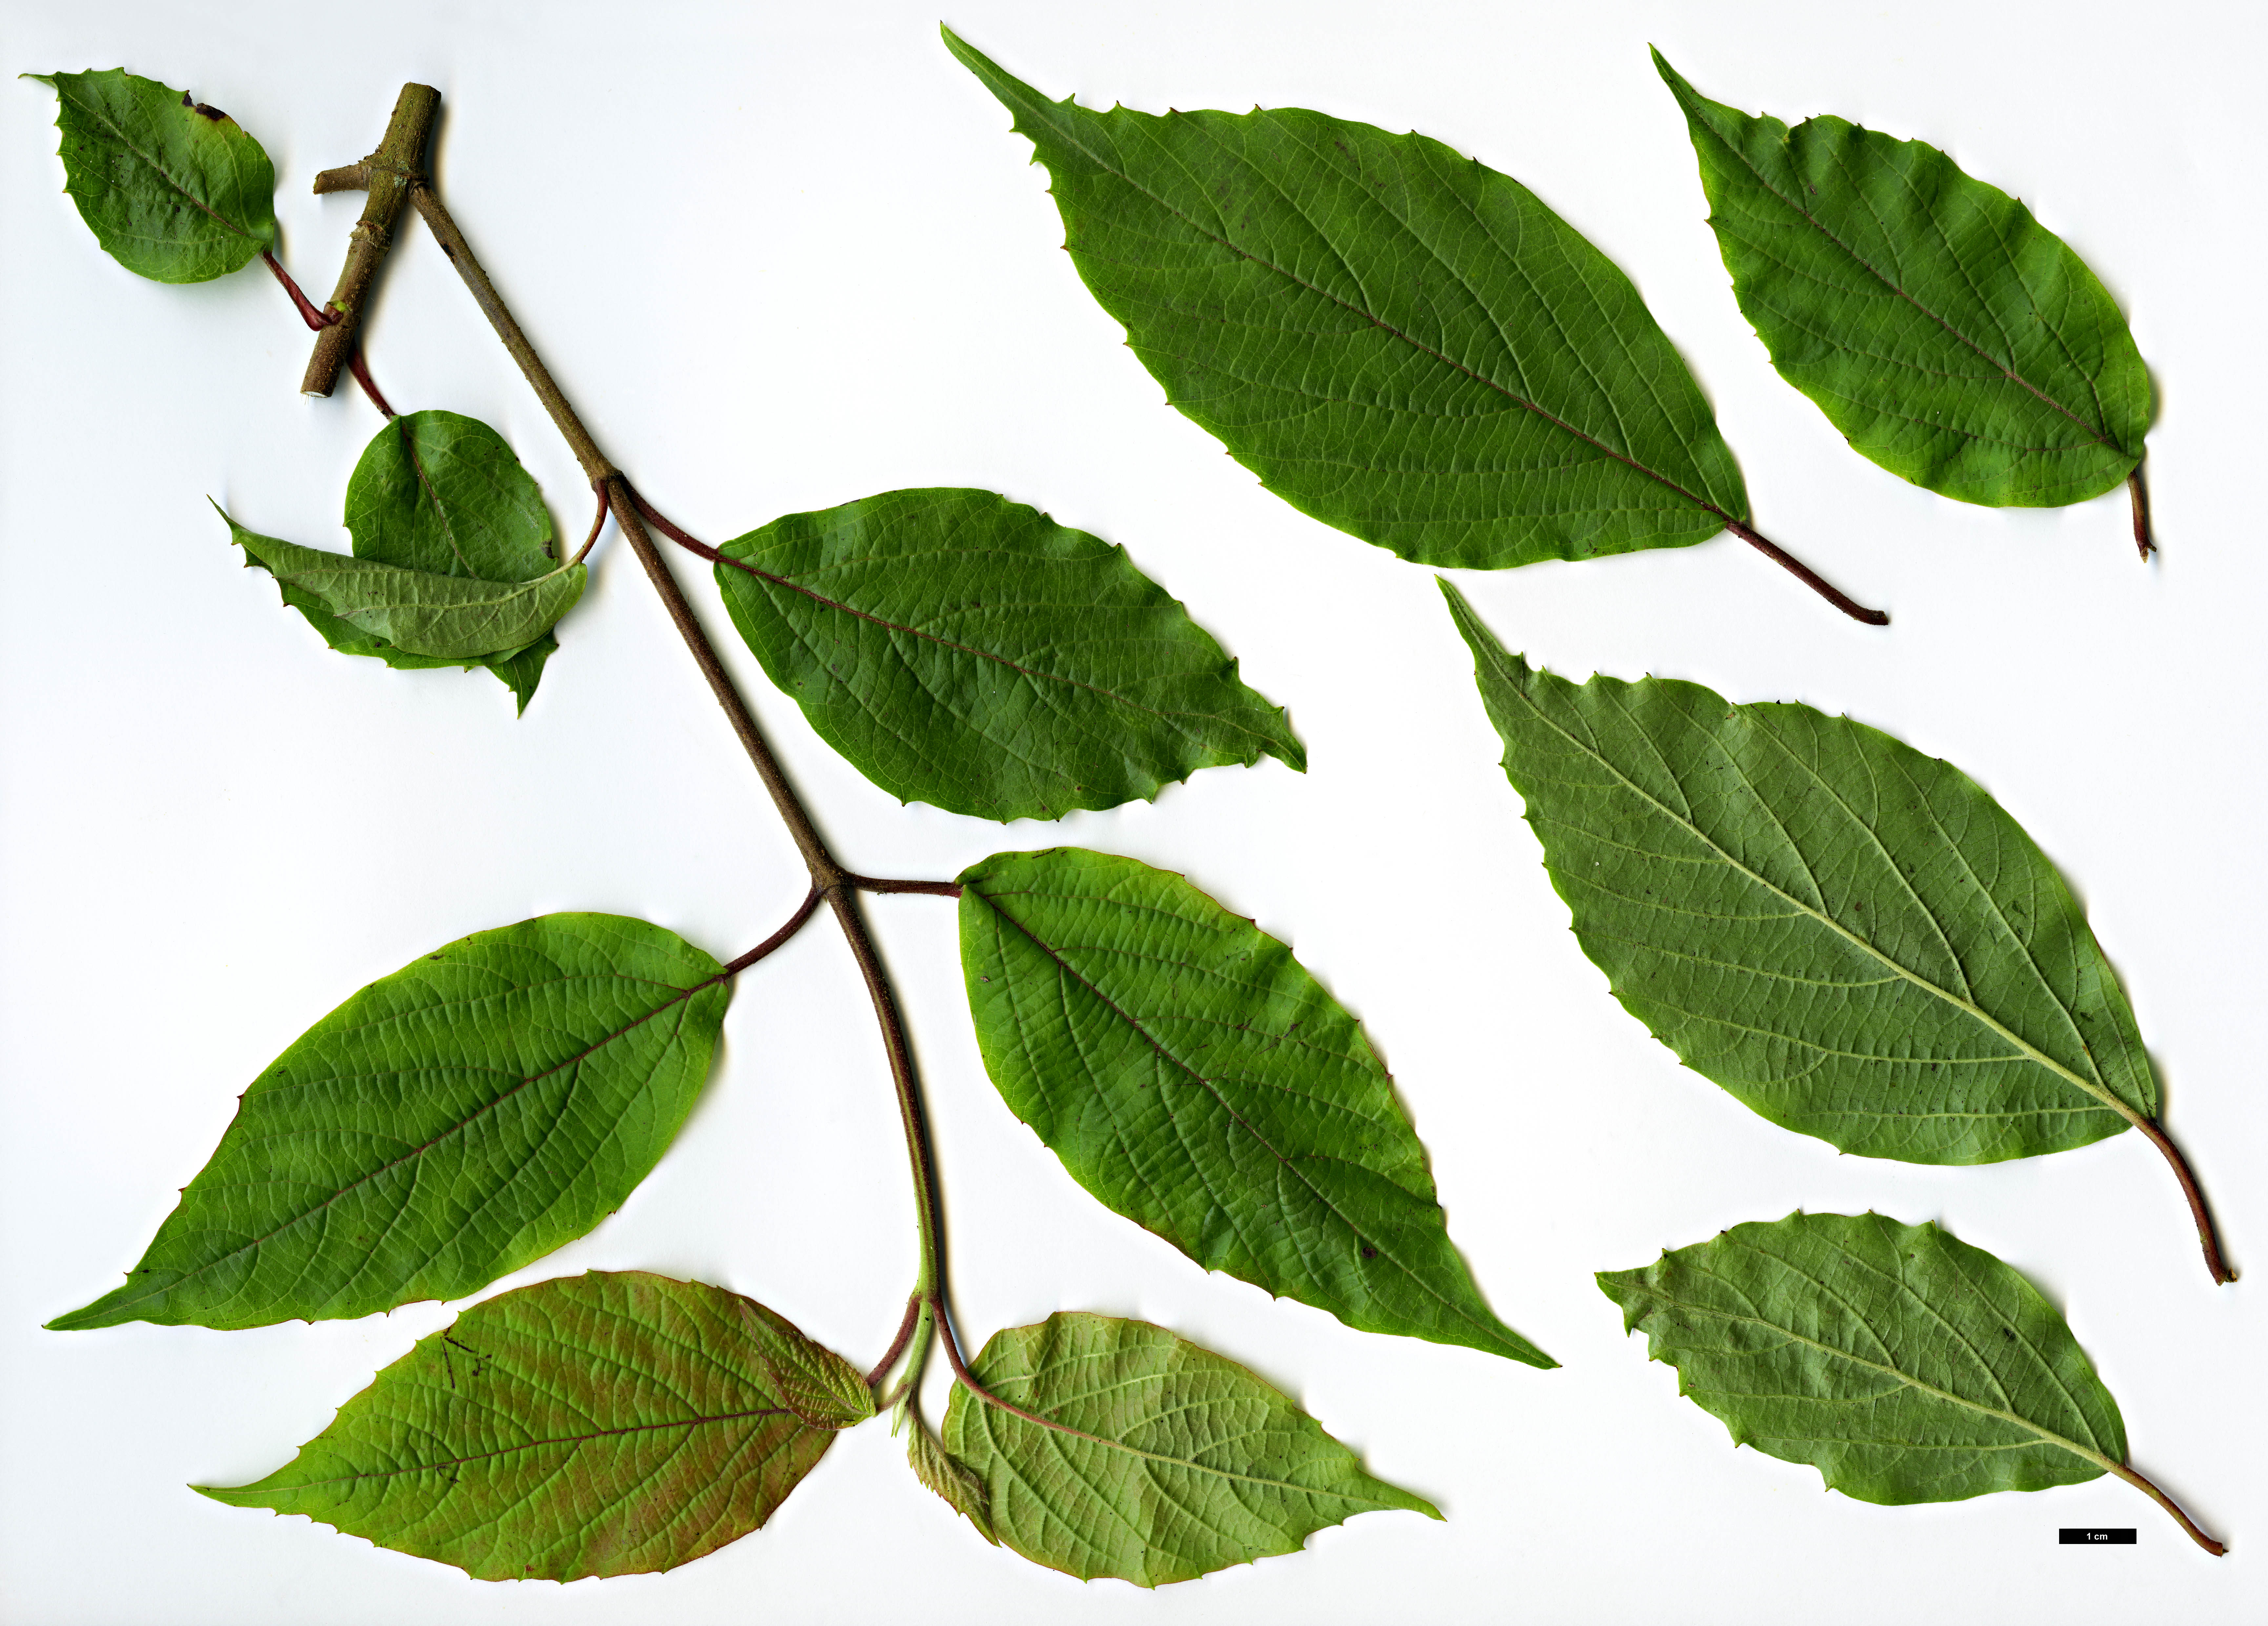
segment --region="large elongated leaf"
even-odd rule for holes
[[[1402,136],[1303,109],[1150,114],[1050,102],[946,31],[945,42],[1005,106],[1049,173],[1074,265],[1171,400],[1295,508],[1408,558],[1434,564],[1494,568],[1697,542],[1749,515],[1742,476],[1691,375],[1622,271],[1520,183],[1418,134]]]
[[[2118,1409],[2056,1309],[2014,1268],[1929,1224],[1908,1226],[1883,1217],[1796,1214],[1775,1223],[1746,1223],[1637,1270],[1599,1273],[1600,1288],[1624,1308],[1625,1331],[1646,1330],[1652,1357],[1678,1368],[1680,1392],[1725,1423],[1735,1444],[1818,1468],[1828,1486],[1863,1501],[1893,1505],[1961,1499],[1999,1490],[2033,1490],[2116,1474],[2158,1500],[2202,1546],[2222,1549],[2126,1463],[2127,1444]]]
[[[816,731],[878,785],[899,798],[1005,821],[1144,799],[1203,767],[1254,762],[1264,753],[1302,770],[1306,754],[1278,710],[1236,679],[1236,662],[1118,548],[987,491],[940,488],[886,493],[821,512],[790,515],[726,544],[714,574],[735,623],[774,682],[799,703]]]
[[[2123,482],[2141,459],[2153,396],[2146,371],[2120,311],[2092,271],[2016,199],[1963,173],[1943,151],[1821,115],[1791,129],[1702,97],[1655,52],[1655,63],[1686,114],[1718,239],[1739,303],[1782,375],[1810,398],[1862,455],[1912,482],[1963,501],[1994,505],[2054,506],[2092,497]]]
[[[307,548],[251,532],[222,511],[235,542],[245,549],[247,563],[269,570],[288,591],[296,607],[307,600],[322,606],[322,613],[406,654],[470,666],[492,654],[513,655],[541,638],[579,598],[586,579],[586,566],[572,565],[526,582],[501,582],[413,570]]]
[[[670,1570],[758,1528],[822,1456],[836,1431],[873,1415],[872,1399],[857,1371],[761,1304],[718,1288],[629,1271],[541,1282],[475,1306],[384,1371],[287,1465],[253,1485],[198,1489],[218,1502],[306,1516],[386,1547],[459,1566],[478,1579],[572,1578]]]
[[[663,928],[615,915],[558,914],[464,938],[364,988],[298,1039],[246,1090],[235,1119],[123,1286],[48,1325],[70,1331],[139,1321],[233,1328],[364,1315],[417,1299],[460,1298],[587,1232],[622,1203],[669,1145],[704,1081],[731,989],[718,961]]]
[[[29,76],[53,85],[59,96],[57,123],[69,194],[101,246],[129,270],[164,283],[195,283],[238,269],[276,240],[273,167],[262,147],[225,114],[156,81],[114,70]]]
[[[2019,826],[1964,773],[1870,728],[1794,703],[1733,705],[1701,686],[1668,680],[1565,681],[1507,652],[1445,582],[1452,613],[1475,655],[1481,694],[1506,748],[1505,763],[1585,951],[1607,974],[1616,998],[1686,1063],[1774,1122],[1860,1154],[1935,1164],[1981,1163],[2079,1147],[2154,1117],[2159,1089],[2126,997],[2060,874]]]
[[[1090,1193],[1207,1266],[1328,1311],[1354,1328],[1465,1345],[1547,1368],[1556,1363],[1489,1311],[1449,1238],[1423,1149],[1359,1024],[1301,968],[1287,948],[1176,876],[1124,857],[1060,849],[989,857],[960,876],[962,959],[975,1026],[987,1069],[1004,1098]]]
[[[1363,1472],[1358,1459],[1279,1392],[1244,1368],[1153,1325],[1086,1313],[1058,1313],[1040,1324],[996,1333],[976,1362],[972,1372],[993,1396],[1060,1424],[1053,1429],[987,1403],[956,1384],[944,1424],[944,1445],[954,1459],[984,1485],[993,1534],[1027,1559],[1086,1579],[1111,1576],[1150,1588],[1300,1548],[1309,1534],[1367,1511],[1406,1510],[1440,1518],[1430,1503]]]

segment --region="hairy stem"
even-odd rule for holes
[[[371,283],[392,238],[394,222],[406,198],[423,177],[424,153],[439,101],[439,93],[428,85],[404,85],[380,146],[357,167],[368,195],[362,217],[350,233],[349,253],[328,308],[337,318],[320,330],[301,385],[302,394],[328,398],[352,356]]]
[[[1890,623],[1888,614],[1860,606],[1798,559],[1741,521],[1727,519],[1725,527],[1775,561],[1852,619],[1869,625],[1885,626]]]
[[[2201,1189],[2182,1152],[2154,1120],[2136,1118],[2135,1124],[2170,1164],[2191,1211],[2209,1272],[2216,1285],[2235,1283],[2237,1275],[2226,1262],[2215,1226]]]

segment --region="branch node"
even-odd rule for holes
[[[348,255],[328,308],[339,319],[320,332],[300,388],[305,395],[330,396],[354,349],[372,283],[392,238],[394,222],[423,173],[424,153],[439,102],[439,92],[428,85],[404,85],[379,150],[358,164],[320,173],[316,191],[345,189],[358,183],[369,193],[363,214],[350,235]]]

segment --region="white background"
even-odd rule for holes
[[[1005,111],[946,55],[937,6],[81,4],[0,7],[0,69],[125,66],[228,109],[272,153],[284,256],[317,298],[335,277],[357,196],[315,199],[315,171],[373,146],[405,79],[440,87],[439,176],[457,217],[603,446],[681,524],[719,540],[789,511],[928,483],[993,488],[1123,545],[1280,701],[1309,746],[1306,776],[1226,769],[1114,813],[1005,829],[899,806],[824,748],[740,649],[707,582],[681,560],[689,586],[836,850],[868,872],[945,877],[989,851],[1074,842],[1128,853],[1189,877],[1288,941],[1365,1023],[1395,1072],[1435,1167],[1454,1233],[1495,1307],[1565,1364],[1542,1372],[1469,1351],[1345,1329],[1320,1313],[1206,1274],[1079,1191],[985,1080],[959,987],[953,905],[925,897],[872,904],[924,1065],[948,1203],[959,1314],[973,1342],[1063,1306],[1154,1319],[1248,1364],[1306,1405],[1373,1468],[1439,1503],[1447,1521],[1378,1514],[1319,1534],[1303,1553],[1152,1593],[1079,1584],[977,1541],[902,1465],[900,1444],[873,1424],[845,1438],[764,1530],[674,1574],[494,1586],[290,1519],[212,1504],[183,1488],[269,1471],[454,1306],[221,1334],[138,1325],[71,1335],[36,1328],[109,1288],[149,1239],[231,1117],[237,1093],[306,1025],[370,980],[460,934],[559,909],[653,919],[727,957],[763,937],[803,894],[793,851],[630,555],[613,534],[524,721],[482,673],[397,673],[326,651],[263,576],[239,570],[208,494],[256,529],[343,549],[339,504],[377,418],[353,389],[310,403],[296,389],[310,339],[259,269],[193,289],[136,278],[102,254],[62,193],[44,86],[0,80],[0,1608],[9,1622],[1861,1622],[2261,1619],[2268,1512],[2268,1112],[2262,1101],[2262,154],[2257,8],[1904,0],[1896,4],[951,4],[948,19],[1013,73],[1101,107],[1310,107],[1398,130],[1411,127],[1521,177],[1632,276],[1693,367],[1742,461],[1760,528],[1896,618],[1886,632],[1844,618],[1733,540],[1460,578],[1511,648],[1571,674],[1693,679],[1739,700],[1798,699],[1887,729],[1976,775],[2069,873],[2129,987],[2167,1085],[2169,1122],[2215,1198],[2242,1284],[2210,1287],[2166,1169],[2140,1137],[1980,1169],[1884,1163],[1780,1131],[1677,1064],[1609,997],[1542,870],[1430,572],[1307,520],[1165,404],[1058,249],[1062,233]],[[1677,108],[1646,62],[1655,41],[1706,95],[1794,119],[1815,111],[1941,144],[1971,172],[2021,195],[2131,312],[2163,410],[2148,442],[2162,558],[2146,567],[2129,541],[2123,494],[2061,511],[1994,511],[1940,499],[1874,468],[1771,370],[1721,269]],[[1960,1504],[1886,1509],[1823,1493],[1679,1398],[1590,1276],[1723,1227],[1811,1210],[1935,1219],[2027,1272],[2058,1303],[2124,1409],[2136,1462],[2233,1544],[2215,1562],[2114,1481]],[[594,1232],[502,1286],[590,1268],[693,1276],[762,1298],[862,1365],[895,1326],[914,1263],[910,1206],[887,1073],[840,938],[822,923],[747,978],[689,1127],[647,1183]],[[588,522],[559,440],[422,227],[406,224],[367,334],[373,366],[402,409],[438,406],[496,424],[543,483],[564,531]],[[2059,1547],[2059,1525],[2132,1525],[2139,1545]]]

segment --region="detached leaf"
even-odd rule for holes
[[[997,1333],[974,1364],[973,1374],[996,1397],[1063,1425],[1050,1429],[988,1404],[956,1384],[947,1408],[943,1439],[951,1456],[985,1484],[998,1539],[1031,1561],[1086,1579],[1112,1576],[1149,1588],[1301,1548],[1309,1534],[1368,1511],[1406,1510],[1440,1518],[1430,1503],[1364,1473],[1358,1459],[1279,1392],[1244,1368],[1152,1325],[1086,1313],[1057,1313],[1041,1324]]]
[[[198,1490],[226,1505],[304,1515],[387,1548],[460,1567],[476,1579],[569,1579],[671,1570],[757,1529],[820,1460],[837,1431],[872,1415],[872,1401],[850,1365],[762,1305],[724,1290],[639,1272],[597,1273],[535,1284],[475,1306],[384,1371],[285,1467],[250,1486]],[[845,1403],[821,1417],[806,1415],[782,1369],[828,1371]]]
[[[799,702],[815,730],[879,786],[897,797],[1004,821],[1145,799],[1203,767],[1253,763],[1264,753],[1303,770],[1306,754],[1278,709],[1237,680],[1236,665],[1172,597],[1133,566],[1123,549],[987,491],[939,488],[886,493],[821,512],[790,515],[726,544],[715,577],[736,624],[773,681]]]
[[[1625,1331],[1646,1330],[1651,1356],[1679,1369],[1679,1392],[1725,1423],[1735,1443],[1819,1469],[1828,1487],[1867,1502],[1900,1505],[2082,1483],[2109,1472],[2145,1491],[2214,1556],[2224,1549],[2131,1466],[2119,1409],[2090,1365],[2060,1313],[2014,1268],[1929,1224],[1907,1226],[1881,1216],[1806,1215],[1799,1211],[1777,1223],[1746,1223],[1634,1271],[1599,1273],[1598,1285],[1624,1309]]]
[[[1812,399],[1860,454],[1911,482],[1969,503],[2045,507],[2079,502],[2117,487],[2140,461],[2153,403],[2147,372],[2117,305],[2089,269],[2016,199],[1965,173],[1942,151],[1822,115],[1790,129],[1771,116],[1752,117],[1701,96],[1655,52],[1654,63],[1686,114],[1720,248],[1739,303],[1782,376]]]
[[[1123,857],[1063,849],[989,857],[960,876],[962,961],[976,1034],[988,1071],[1008,1104],[1098,1200],[1178,1247],[1199,1263],[1324,1310],[1358,1328],[1464,1345],[1546,1368],[1557,1364],[1489,1311],[1448,1236],[1422,1147],[1358,1023],[1300,967],[1287,948],[1176,876]]]
[[[587,574],[585,565],[567,567],[526,583],[497,582],[409,570],[311,548],[250,532],[221,510],[248,563],[268,569],[288,591],[287,602],[320,604],[322,614],[408,655],[434,658],[445,663],[480,664],[492,653],[508,658],[545,636],[581,595]]]
[[[1050,173],[1072,263],[1173,403],[1297,509],[1404,557],[1436,565],[1498,568],[1700,542],[1749,513],[1741,475],[1690,372],[1621,270],[1521,184],[1416,133],[1404,136],[1300,109],[1148,114],[1051,102],[946,31],[946,45],[1008,108]]]
[[[684,1121],[706,1076],[731,990],[718,962],[663,928],[619,916],[559,913],[461,938],[364,989],[303,1035],[252,1084],[226,1133],[123,1286],[48,1326],[70,1331],[141,1321],[230,1328],[364,1315],[416,1300],[460,1298],[586,1232],[616,1209],[654,1166]]]
[[[156,81],[115,70],[26,76],[53,85],[59,96],[57,122],[69,194],[103,247],[130,271],[167,283],[197,283],[236,270],[276,241],[273,166],[261,145],[225,114]]]
[[[1576,935],[1625,1007],[1690,1066],[1773,1122],[1859,1154],[1932,1164],[1977,1164],[2075,1148],[2150,1121],[2159,1110],[2159,1088],[2124,993],[2060,874],[2018,825],[1964,773],[1870,728],[1794,703],[1735,705],[1691,682],[1595,677],[1580,686],[1529,666],[1501,645],[1446,583],[1451,611],[1476,657],[1479,686],[1555,887],[1572,910]]]

